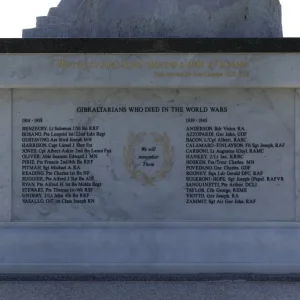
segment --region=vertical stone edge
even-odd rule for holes
[[[0,100],[1,104],[0,115],[0,176],[0,222],[11,222],[11,212],[12,190],[12,129],[12,91],[9,89],[0,89]]]
[[[296,89],[295,94],[295,199],[296,203],[295,208],[296,209],[295,216],[295,220],[299,222],[300,220],[300,89]]]

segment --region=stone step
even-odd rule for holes
[[[74,15],[74,13],[70,11],[63,10],[58,7],[54,7],[50,8],[48,13],[48,17],[56,17],[64,19],[66,18],[71,21],[74,21],[76,19],[76,15]]]
[[[63,26],[67,26],[72,24],[72,20],[59,18],[60,17],[50,16],[41,16],[36,18],[36,27],[38,28],[42,28],[52,26],[62,25]]]
[[[49,9],[48,16],[57,16],[59,13],[59,9],[56,7],[52,7]]]
[[[72,10],[72,11],[77,9],[84,0],[61,0],[58,5],[58,9],[59,8],[63,10],[68,10],[68,11]]]
[[[58,38],[56,37],[62,38],[66,38],[70,37],[71,33],[71,27],[58,25],[60,26],[52,26],[36,28],[28,29],[24,29],[23,32],[23,38]]]

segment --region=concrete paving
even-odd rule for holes
[[[162,299],[167,300],[250,300],[300,300],[300,282],[257,282],[237,281],[223,280],[221,281],[206,281],[202,282],[196,281],[96,281],[0,281],[0,300],[104,300],[112,299],[117,300],[131,300],[135,299],[152,300],[158,300]]]

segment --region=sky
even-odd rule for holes
[[[0,38],[22,38],[22,29],[35,28],[36,16],[46,16],[50,7],[55,7],[61,0],[0,0]],[[281,1],[283,17],[283,31],[284,37],[300,37],[300,0],[279,0]]]

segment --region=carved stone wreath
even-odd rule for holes
[[[154,186],[156,182],[162,180],[171,170],[174,164],[174,146],[170,146],[170,141],[168,136],[166,133],[162,134],[156,133],[155,132],[151,133],[154,139],[155,143],[162,146],[163,152],[163,162],[161,168],[153,173],[149,175],[137,169],[134,159],[135,148],[142,142],[147,133],[136,133],[130,132],[128,140],[128,145],[123,147],[123,152],[124,164],[127,170],[131,175],[132,178],[139,181],[144,185]]]

